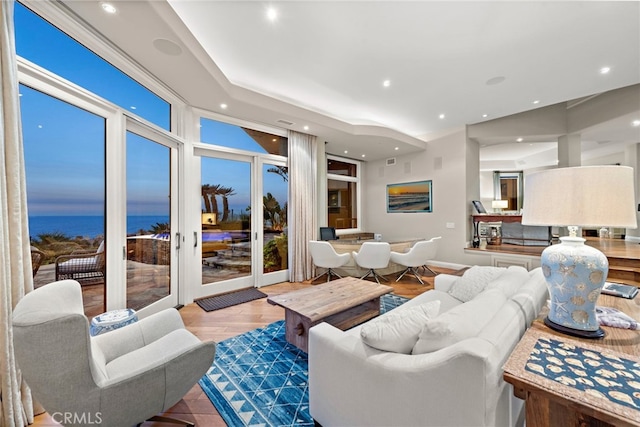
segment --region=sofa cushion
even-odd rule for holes
[[[420,332],[428,320],[435,318],[438,314],[440,306],[440,300],[435,300],[402,310],[392,311],[382,316],[365,323],[360,330],[361,337],[364,343],[379,350],[399,353],[410,354],[412,349],[416,343]]]
[[[488,284],[506,271],[507,269],[498,267],[484,266],[473,266],[464,272],[463,276],[456,280],[451,286],[448,292],[450,295],[463,302],[470,301],[483,291]]]
[[[518,266],[510,266],[505,272],[487,284],[486,289],[500,289],[508,299],[515,294],[517,290],[521,288],[524,283],[528,281],[530,276],[528,271],[524,267]]]
[[[506,297],[500,289],[492,289],[485,291],[470,301],[453,308],[433,319],[428,321],[420,333],[417,341],[411,354],[421,354],[436,351],[468,338],[475,337],[495,315],[506,301]]]

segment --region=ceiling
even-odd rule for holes
[[[63,0],[60,4],[72,11],[191,105],[234,117],[315,134],[327,141],[328,152],[365,160],[381,159],[423,150],[426,141],[470,125],[640,83],[640,2],[593,1],[533,2],[440,1],[202,1],[174,0],[114,1],[117,13],[106,15],[97,1]],[[637,113],[590,128],[581,135],[584,150],[618,150],[627,144],[640,142],[640,126],[633,127],[630,122],[640,119],[640,98]],[[525,145],[498,139],[483,138],[482,161],[513,160],[555,151],[551,140],[527,140]],[[277,15],[272,21],[266,16],[271,6]],[[610,67],[608,74],[600,74],[601,67]]]

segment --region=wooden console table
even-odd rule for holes
[[[550,329],[542,323],[545,314],[537,319],[516,347],[504,367],[504,380],[513,385],[515,396],[525,400],[526,427],[549,426],[636,426],[640,426],[640,350],[640,331],[602,326],[607,336],[599,340],[593,340],[570,337]],[[601,294],[597,305],[617,308],[640,322],[640,297],[630,300]]]

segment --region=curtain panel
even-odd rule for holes
[[[311,258],[308,252],[308,241],[316,239],[317,227],[317,162],[316,137],[290,130],[288,133],[289,185],[290,214],[289,249],[290,282],[299,282],[313,278],[313,266]]]
[[[1,0],[0,5],[0,100],[0,202],[0,326],[0,418],[0,427],[25,426],[33,422],[33,405],[30,391],[23,381],[14,356],[11,315],[16,304],[25,294],[33,289],[26,198],[25,164],[22,143],[21,122],[19,104],[17,68],[13,22],[14,0]]]

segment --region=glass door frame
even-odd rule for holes
[[[184,266],[191,271],[189,296],[193,299],[230,292],[236,290],[251,287],[258,288],[267,285],[288,281],[289,273],[288,269],[270,273],[263,273],[263,190],[262,168],[264,164],[287,166],[287,159],[281,156],[262,154],[233,149],[226,149],[208,144],[194,143],[193,160],[189,169],[191,177],[187,179],[190,183],[190,206],[193,210],[188,214],[194,230],[192,240],[188,236],[187,240],[192,243],[188,246],[193,247],[191,261]],[[243,277],[209,284],[202,284],[201,256],[201,248],[202,236],[200,224],[201,212],[193,206],[200,206],[201,157],[219,158],[225,160],[233,160],[249,163],[251,167],[251,247],[252,253],[251,274]]]
[[[125,114],[125,121],[123,154],[126,154],[126,133],[130,132],[170,149],[170,227],[171,233],[170,256],[170,291],[168,295],[137,311],[143,316],[168,308],[177,306],[180,301],[180,286],[179,267],[180,263],[179,250],[182,246],[184,238],[181,232],[180,211],[181,196],[180,162],[184,155],[184,145],[182,141],[169,133],[146,123],[137,118]],[[119,236],[123,236],[122,253],[125,268],[123,280],[125,284],[124,295],[124,304],[126,304],[126,286],[127,280],[126,261],[126,234],[126,178],[126,166],[120,174],[124,188],[121,194],[120,204],[124,212],[123,219],[125,228]]]

